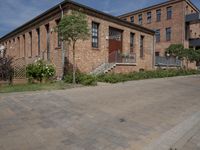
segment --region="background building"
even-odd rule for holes
[[[200,49],[200,12],[199,10],[191,1],[187,0],[169,0],[167,1],[150,7],[144,8],[140,10],[134,11],[120,16],[118,17],[129,22],[137,24],[146,27],[155,31],[156,33],[156,48],[155,55],[158,56],[164,56],[165,54],[165,49],[170,46],[168,45],[175,44],[182,44],[187,48],[191,48]]]

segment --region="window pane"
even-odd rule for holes
[[[92,47],[97,48],[98,48],[98,44],[99,34],[99,24],[98,23],[94,23],[93,21],[92,26]]]
[[[157,21],[161,21],[161,10],[157,10]]]
[[[166,28],[166,40],[169,41],[171,40],[171,28]]]
[[[172,7],[168,7],[167,10],[167,19],[171,19],[172,17]]]
[[[151,23],[151,12],[148,12],[147,15],[147,23]]]
[[[141,36],[140,39],[140,56],[141,58],[144,57],[144,36]]]
[[[130,33],[130,46],[131,48],[134,47],[134,36],[135,34],[134,33]]]
[[[142,15],[141,13],[138,17],[138,21],[139,25],[142,25]]]
[[[160,42],[160,30],[159,29],[155,31],[157,32],[155,33],[156,37],[156,42]]]
[[[134,23],[134,16],[131,16],[130,19],[131,23]]]

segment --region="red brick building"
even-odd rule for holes
[[[78,10],[87,15],[88,25],[91,30],[91,37],[85,41],[78,41],[76,48],[76,64],[78,71],[90,73],[99,73],[112,70],[114,72],[126,72],[143,70],[151,70],[154,66],[154,31],[146,28],[139,25],[133,24],[110,15],[71,1],[64,1],[18,28],[1,38],[0,43],[6,47],[6,54],[15,57],[15,62],[18,62],[26,64],[33,62],[36,58],[42,58],[55,64],[56,68],[57,76],[62,76],[63,67],[69,66],[71,64],[72,56],[72,47],[65,43],[63,44],[59,39],[59,35],[53,30],[58,24],[61,19],[62,14],[66,15],[70,14],[71,10]]]
[[[190,47],[193,48],[200,49],[200,12],[198,8],[189,0],[167,0],[169,1],[152,6],[138,10],[119,16],[122,19],[132,23],[138,24],[153,30],[156,32],[156,48],[155,55],[158,56],[164,56],[165,54],[165,49],[170,46],[168,45],[175,44],[183,44],[186,48]]]

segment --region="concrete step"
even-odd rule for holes
[[[97,75],[103,73],[107,73],[113,69],[115,66],[116,68],[116,64],[112,63],[104,63],[98,67],[92,72],[90,73],[93,74]]]

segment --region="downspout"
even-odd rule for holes
[[[65,56],[64,43],[62,39],[61,44],[62,58],[62,78],[61,76],[62,80],[64,78],[64,74],[65,60]],[[61,14],[61,21],[64,15],[63,9],[61,5],[58,6],[60,6]]]

